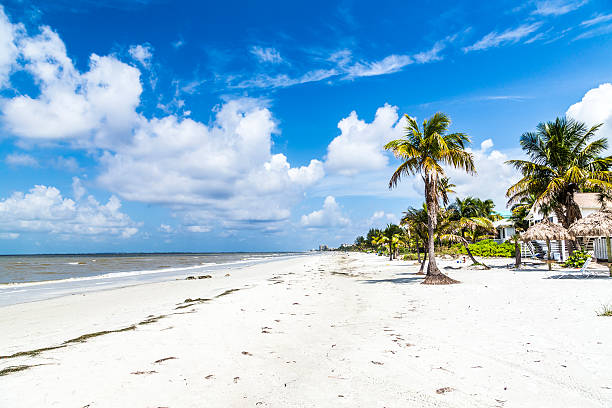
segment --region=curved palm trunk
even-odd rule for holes
[[[481,262],[478,262],[474,257],[469,248],[469,247],[465,241],[463,244],[470,258],[475,265],[481,265],[486,269],[491,269],[490,267]]]
[[[416,240],[416,248],[418,260],[419,264],[421,261],[420,250],[419,245],[419,241],[417,237]]]
[[[435,179],[434,179],[427,174],[425,176],[425,191],[428,219],[428,244],[429,260],[426,279],[424,279],[423,284],[445,284],[460,283],[457,281],[450,278],[442,273],[437,266],[435,256],[435,247],[434,243],[435,239],[435,229],[437,221],[437,196]]]

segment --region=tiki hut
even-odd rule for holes
[[[555,224],[547,220],[542,221],[542,222],[535,224],[530,227],[521,235],[521,239],[526,242],[536,240],[545,240],[547,244],[548,260],[548,269],[551,270],[551,249],[550,240],[570,240],[572,238],[569,232],[559,224]]]
[[[610,238],[612,234],[612,210],[608,209],[603,209],[593,213],[573,223],[569,229],[569,232],[576,237],[606,237],[606,249],[611,276],[612,276],[612,254]]]

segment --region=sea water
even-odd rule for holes
[[[28,255],[0,256],[0,306],[45,299],[71,294],[166,280],[179,279],[242,266],[246,266],[278,259],[300,255],[299,253],[158,253],[150,254],[89,254],[67,255]]]

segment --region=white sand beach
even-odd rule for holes
[[[603,304],[612,304],[612,279],[548,279],[543,267],[517,272],[500,266],[513,262],[509,259],[489,261],[499,266],[490,270],[442,269],[462,284],[442,286],[420,285],[416,262],[392,261],[369,254],[323,253],[233,269],[228,276],[214,273],[210,279],[170,281],[76,295],[0,308],[0,371],[0,407],[509,407],[612,407],[612,318],[596,315]],[[439,261],[440,266],[458,267],[457,263]]]

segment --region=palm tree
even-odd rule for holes
[[[598,191],[612,191],[612,173],[608,170],[612,164],[612,156],[600,157],[608,148],[607,138],[593,139],[601,124],[588,128],[584,123],[566,118],[557,118],[554,122],[540,123],[535,132],[528,132],[521,135],[520,144],[531,160],[511,160],[507,162],[520,171],[523,177],[506,191],[510,204],[517,202],[531,194],[535,195],[537,206],[548,203],[563,226],[567,229],[575,221],[581,218],[580,210],[573,195],[586,189]]]
[[[479,236],[493,232],[495,229],[489,214],[492,214],[492,209],[488,210],[480,204],[490,201],[490,200],[483,201],[469,197],[462,201],[458,197],[449,210],[447,216],[448,219],[442,233],[442,238],[452,241],[461,243],[464,247],[468,255],[474,264],[483,266],[487,269],[491,269],[486,265],[476,260],[470,250],[468,244],[466,237],[466,232],[473,243]]]
[[[449,202],[448,194],[453,194],[457,193],[452,189],[457,186],[449,181],[451,180],[447,177],[441,177],[439,181],[438,187],[441,200],[445,209]]]
[[[447,133],[451,121],[444,113],[436,113],[430,118],[424,121],[421,129],[415,119],[405,115],[408,124],[404,137],[390,142],[385,145],[385,149],[392,151],[396,158],[400,159],[404,162],[396,169],[389,182],[389,188],[395,187],[403,176],[419,174],[423,179],[425,186],[425,198],[428,216],[428,243],[429,261],[427,275],[424,284],[441,284],[458,283],[440,272],[435,260],[434,235],[439,207],[439,192],[438,185],[441,177],[446,176],[442,164],[462,169],[469,173],[474,174],[475,170],[473,155],[465,150],[465,146],[470,142],[469,136],[462,133]]]

